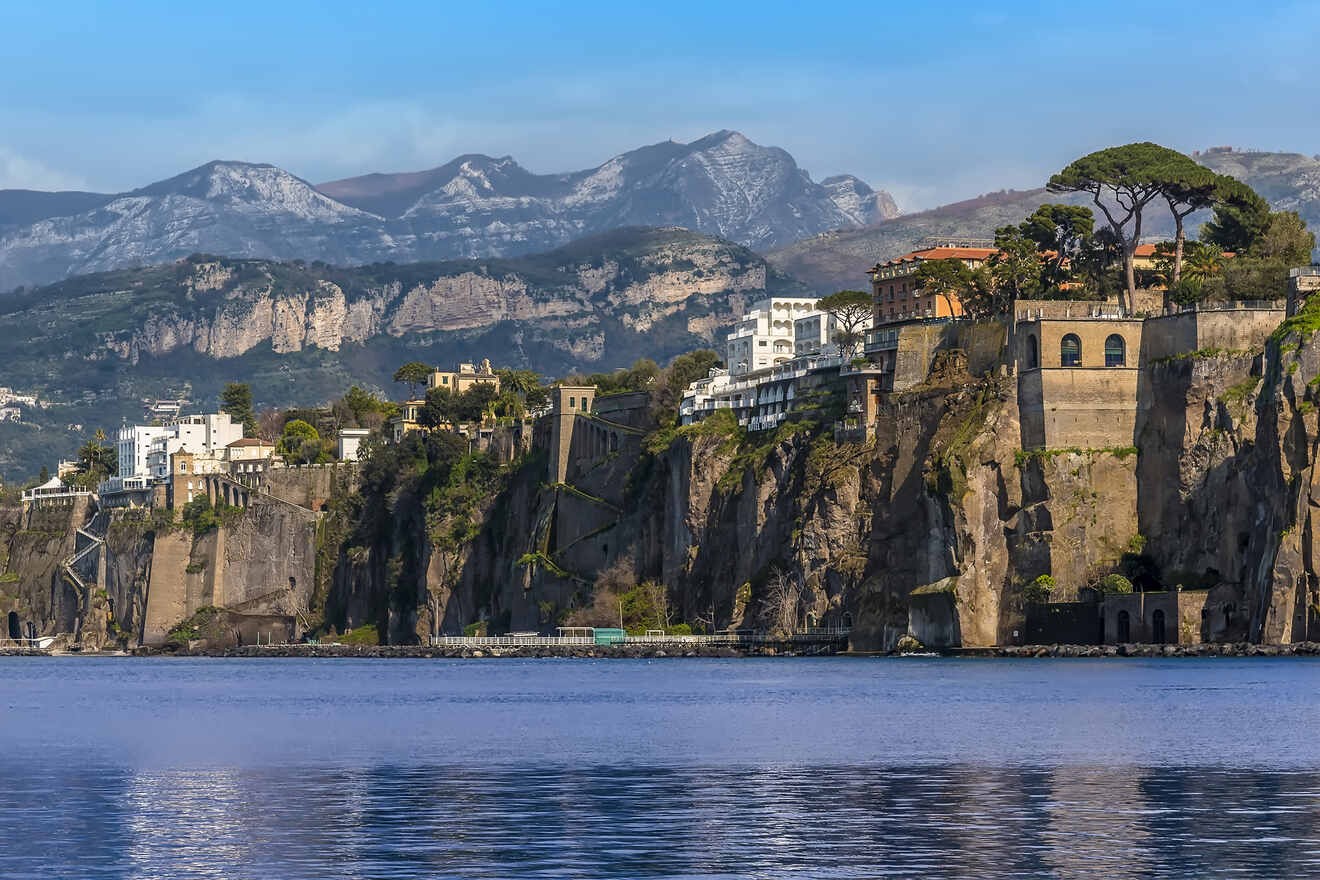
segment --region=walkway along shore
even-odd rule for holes
[[[862,653],[832,650],[818,646],[785,648],[758,646],[737,648],[704,646],[676,650],[638,645],[592,646],[512,646],[483,648],[424,646],[362,646],[331,644],[252,645],[218,650],[203,650],[138,648],[131,652],[104,652],[100,653],[0,647],[0,656],[201,657],[247,658],[365,658],[390,659],[589,658],[635,659],[701,657],[710,658],[840,656],[844,657],[973,658],[1083,658],[1320,657],[1320,642],[1304,642],[1284,645],[1264,645],[1245,643],[1182,645],[1130,644],[1116,645],[1035,645],[956,649],[937,653]]]

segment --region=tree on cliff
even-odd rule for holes
[[[449,426],[483,421],[485,416],[491,411],[498,397],[493,384],[478,383],[459,394],[446,387],[431,388],[426,394],[425,401],[418,414],[418,425],[429,431],[445,428]]]
[[[1252,255],[1263,259],[1277,260],[1289,266],[1309,265],[1316,242],[1315,235],[1309,230],[1305,221],[1295,211],[1282,211],[1269,214],[1269,223],[1264,233],[1251,249]]]
[[[294,419],[286,423],[277,448],[289,464],[304,464],[315,463],[328,457],[324,451],[319,433],[312,425],[302,419]]]
[[[1130,313],[1135,294],[1136,284],[1133,256],[1141,238],[1143,211],[1150,202],[1165,194],[1172,175],[1182,172],[1190,160],[1175,151],[1150,142],[1142,142],[1100,150],[1078,159],[1050,178],[1046,188],[1055,193],[1074,192],[1087,193],[1105,216],[1113,233],[1122,245],[1126,297],[1120,294],[1120,308]]]
[[[220,407],[221,411],[229,414],[234,422],[243,425],[243,433],[245,437],[255,436],[257,428],[257,423],[253,407],[253,396],[249,383],[231,382],[226,384],[220,396]]]
[[[410,362],[399,367],[393,375],[393,380],[398,383],[407,384],[409,388],[410,399],[417,399],[420,393],[420,389],[424,386],[433,370],[429,365],[421,362]]]
[[[1020,226],[1005,226],[996,230],[994,239],[997,252],[988,259],[989,270],[997,293],[998,307],[996,311],[1000,313],[1011,312],[1013,302],[1019,299],[1030,299],[1039,296],[1042,264],[1037,243],[1024,234]]]
[[[925,293],[939,296],[945,300],[951,315],[957,313],[955,306],[955,296],[960,303],[973,286],[973,272],[961,259],[924,260],[920,263],[915,274],[915,280],[919,289]]]
[[[1041,287],[1056,289],[1070,278],[1069,266],[1075,271],[1084,247],[1094,232],[1094,215],[1088,207],[1061,204],[1043,204],[1018,226],[1022,234],[1035,243],[1039,251],[1048,255],[1043,258],[1041,273]]]
[[[1161,180],[1162,193],[1175,220],[1175,234],[1169,290],[1176,289],[1182,276],[1184,249],[1186,238],[1184,224],[1185,218],[1193,212],[1211,206],[1222,184],[1222,178],[1218,175],[1181,154],[1176,154],[1177,158],[1171,160],[1156,173]]]
[[[504,368],[494,370],[500,380],[501,390],[517,394],[525,399],[532,390],[540,387],[540,375],[530,370],[520,370]]]
[[[872,295],[862,291],[852,290],[842,290],[823,298],[816,303],[816,308],[831,315],[838,326],[832,341],[839,345],[840,353],[848,359],[853,356],[863,341],[863,328],[869,324],[873,317]]]
[[[651,413],[660,426],[665,427],[676,423],[680,404],[684,393],[691,383],[707,377],[711,369],[722,363],[719,355],[711,349],[699,349],[676,357],[658,375],[652,395]]]
[[[1221,177],[1216,192],[1212,219],[1201,227],[1200,236],[1202,241],[1218,246],[1221,250],[1241,255],[1247,253],[1269,228],[1271,211],[1269,204],[1250,187],[1231,178]]]
[[[90,439],[80,447],[78,455],[78,475],[73,481],[88,488],[92,488],[108,477],[115,476],[118,472],[118,459],[115,447],[107,443],[104,431],[98,428]]]

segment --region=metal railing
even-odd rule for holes
[[[662,646],[667,645],[684,646],[801,643],[827,643],[845,640],[851,630],[846,627],[815,627],[788,634],[775,634],[758,631],[744,631],[720,633],[708,635],[669,635],[651,634],[626,636],[621,644],[616,641],[611,644]],[[600,647],[592,636],[503,635],[499,636],[434,636],[429,644],[434,647]]]

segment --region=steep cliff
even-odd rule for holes
[[[226,510],[217,527],[198,532],[161,510],[150,516],[143,509],[119,509],[92,514],[87,498],[69,505],[0,510],[3,546],[0,550],[0,615],[15,615],[6,622],[22,632],[0,634],[0,638],[58,635],[86,650],[164,643],[172,629],[201,610],[220,607],[230,614],[230,622],[259,617],[268,630],[278,625],[286,637],[320,615],[325,590],[317,591],[317,515],[312,511],[256,493],[245,510]],[[89,537],[99,534],[105,539],[99,545]]]
[[[378,544],[354,551],[374,566],[372,575],[346,552],[336,573],[341,627],[376,621],[389,609],[388,638],[406,642],[483,620],[500,629],[545,629],[591,603],[595,578],[624,558],[631,561],[635,580],[653,579],[667,586],[676,619],[721,627],[771,627],[790,583],[797,622],[850,623],[854,649],[892,649],[905,634],[934,646],[1006,644],[1022,640],[1027,616],[1026,586],[1042,574],[1058,581],[1051,600],[1069,602],[1110,573],[1122,572],[1144,589],[1193,591],[1205,609],[1200,639],[1289,642],[1315,635],[1320,583],[1313,560],[1317,434],[1316,401],[1320,352],[1296,321],[1259,352],[1199,351],[1145,365],[1134,447],[1023,450],[1016,375],[972,377],[952,352],[926,385],[884,398],[874,434],[860,441],[836,440],[828,423],[790,422],[771,434],[747,435],[719,416],[689,428],[652,433],[639,444],[577,461],[567,484],[553,484],[539,461],[502,472],[456,548],[450,534],[445,566],[437,565],[437,532],[406,491],[392,494],[391,523]]]

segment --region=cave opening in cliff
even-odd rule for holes
[[[8,625],[8,635],[11,640],[19,640],[22,636],[21,623],[16,611],[9,612],[7,621]]]

